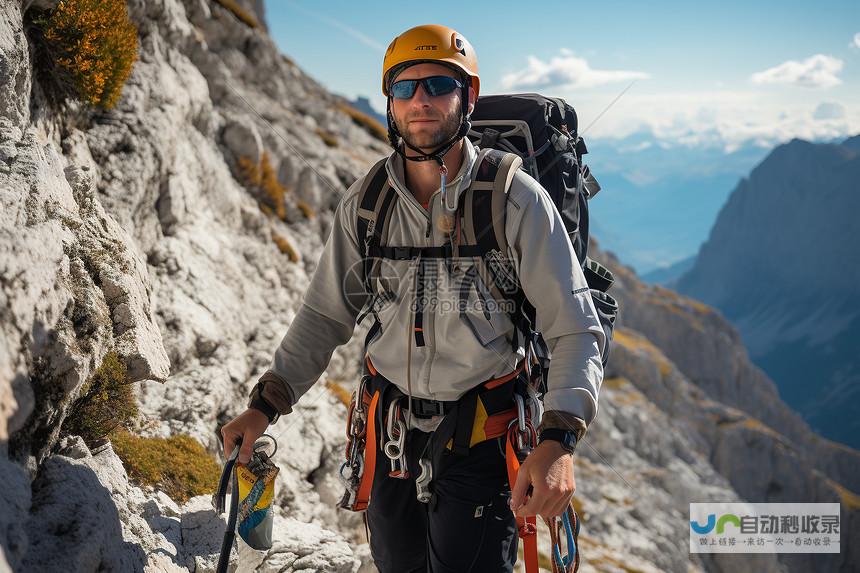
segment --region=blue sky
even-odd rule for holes
[[[650,5],[639,2],[510,2],[474,3],[441,1],[421,3],[413,11],[404,4],[270,0],[266,5],[270,32],[282,51],[330,90],[351,97],[366,94],[377,109],[385,109],[379,86],[383,51],[393,36],[419,23],[443,23],[466,35],[478,53],[483,93],[534,91],[564,97],[578,109],[582,126],[588,125],[626,86],[630,89],[591,129],[591,138],[619,137],[638,131],[654,132],[657,138],[692,145],[716,143],[730,149],[747,140],[769,145],[798,136],[812,139],[836,137],[860,131],[860,1],[800,2],[661,2]]]

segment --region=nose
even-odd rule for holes
[[[422,83],[419,83],[416,88],[415,92],[410,100],[410,105],[417,105],[421,107],[426,107],[430,105],[430,100],[431,96],[426,92]]]

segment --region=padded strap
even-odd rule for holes
[[[382,159],[375,164],[370,170],[364,180],[362,187],[359,192],[358,197],[357,222],[356,235],[359,241],[363,241],[367,235],[369,230],[371,232],[378,215],[377,208],[378,199],[387,179],[387,173],[385,167],[386,159]]]
[[[492,225],[496,243],[499,249],[503,254],[507,253],[508,246],[505,233],[506,211],[507,198],[510,187],[517,170],[522,166],[522,159],[516,154],[506,154],[499,165],[494,181],[492,206]]]

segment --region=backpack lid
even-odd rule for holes
[[[560,98],[551,98],[534,93],[479,96],[471,116],[471,120],[483,122],[490,120],[504,122],[499,118],[508,118],[524,121],[528,124],[534,141],[535,147],[539,147],[545,143],[550,135],[545,127],[549,124],[558,129],[565,123],[570,135],[575,137],[578,129],[578,121],[575,111]]]

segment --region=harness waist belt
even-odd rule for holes
[[[415,397],[411,397],[411,411],[413,415],[419,418],[431,418],[429,417],[444,415],[450,412],[456,401],[440,401]],[[410,409],[410,399],[404,399],[401,403],[402,409]]]

